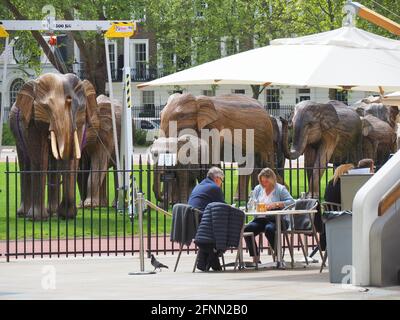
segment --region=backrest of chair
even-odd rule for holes
[[[323,211],[341,211],[341,204],[337,203],[329,202],[323,202],[321,205],[323,209]]]
[[[310,219],[310,215],[308,214],[302,214],[300,215],[294,215],[292,221],[293,225],[292,226],[293,230],[307,230],[307,231],[312,229],[312,225]],[[297,199],[294,208],[296,210],[316,210],[319,204],[318,200],[316,199]]]

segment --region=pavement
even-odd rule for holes
[[[177,255],[160,255],[156,258],[170,268],[154,274],[140,275],[128,275],[129,272],[140,271],[139,256],[118,257],[31,259],[0,263],[0,299],[137,299],[141,300],[158,299],[203,299],[207,300],[224,299],[234,300],[241,299],[335,299],[345,300],[378,299],[400,299],[400,287],[380,288],[364,288],[329,283],[328,270],[319,273],[319,264],[314,264],[306,267],[299,265],[294,269],[279,270],[271,269],[256,270],[248,269],[234,272],[231,268],[221,272],[201,272],[191,273],[195,256],[183,254],[176,273],[172,271]],[[227,263],[234,260],[234,254],[229,253],[224,257]],[[147,257],[145,263],[145,271],[153,270]],[[264,254],[261,258],[265,264],[271,257]],[[295,256],[300,260],[302,256]]]

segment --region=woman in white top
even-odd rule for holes
[[[276,176],[273,170],[269,168],[264,168],[258,176],[259,185],[253,190],[253,197],[256,202],[261,203],[265,203],[268,211],[282,209],[296,202],[295,201],[285,186],[278,183]],[[264,217],[257,217],[245,226],[244,232],[253,232],[256,237],[260,232],[264,232],[272,248],[275,248],[275,240],[276,220],[276,216],[266,216]],[[247,237],[246,240],[248,251],[255,261],[259,260],[259,253],[256,245],[256,254],[253,250],[251,238]],[[286,229],[289,225],[289,220],[287,216],[282,216],[282,229]]]

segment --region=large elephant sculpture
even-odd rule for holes
[[[232,137],[235,129],[242,133],[242,137],[241,144],[233,142],[235,148],[241,148],[242,152],[247,152],[246,139],[246,129],[254,129],[254,153],[252,153],[254,164],[254,168],[275,167],[274,158],[274,153],[273,128],[269,114],[257,100],[241,95],[223,95],[214,97],[202,96],[196,97],[189,93],[185,94],[175,94],[170,97],[165,107],[161,113],[161,129],[167,137],[169,136],[170,122],[176,120],[178,132],[184,129],[193,129],[199,136],[202,129],[219,130],[221,146],[228,141],[227,136],[222,134],[224,131],[229,132]],[[246,199],[249,175],[240,175],[239,179],[238,194],[238,198],[242,199]],[[226,161],[222,148],[220,153],[221,157],[217,162]],[[253,180],[256,180],[257,170],[253,170]]]
[[[81,154],[81,147],[85,128],[90,125],[90,121],[95,115],[95,90],[89,81],[81,81],[75,74],[58,74],[48,73],[25,83],[17,95],[16,101],[11,109],[9,119],[11,129],[15,137],[18,157],[21,174],[21,204],[17,214],[35,220],[46,219],[54,213],[63,218],[74,218],[77,212],[75,199],[76,172]],[[62,170],[62,195],[60,203],[59,186],[60,178],[58,173],[49,172],[48,183],[48,206],[46,210],[45,198],[46,172],[49,169]]]
[[[172,204],[179,203],[186,203],[196,183],[202,180],[207,172],[207,166],[201,165],[201,156],[208,153],[208,144],[203,140],[194,135],[185,134],[178,137],[161,137],[155,140],[149,150],[154,166],[153,192],[157,200],[165,206],[168,203]],[[172,163],[166,163],[165,154],[169,154],[174,159]]]
[[[362,123],[360,117],[355,111],[339,101],[330,101],[326,104],[309,101],[303,101],[296,105],[292,122],[293,131],[292,146],[290,150],[288,144],[288,124],[285,119],[281,119],[283,123],[284,143],[283,149],[286,157],[293,160],[298,158],[304,153],[304,163],[309,181],[309,194],[315,196],[319,195],[319,179],[323,174],[323,169],[329,161],[337,165],[343,162],[357,162],[361,156],[362,150],[361,145]]]
[[[108,206],[108,203],[105,177],[107,171],[110,167],[114,167],[114,187],[116,191],[117,178],[115,173],[116,167],[115,147],[113,135],[113,131],[111,109],[111,102],[110,98],[104,95],[99,95],[96,100],[96,118],[98,121],[92,121],[92,126],[86,129],[82,149],[82,157],[79,164],[80,172],[78,175],[78,185],[80,192],[82,201],[81,206],[89,207]],[[122,104],[118,99],[113,101],[115,114],[115,118],[117,130],[117,139],[120,145],[121,118]]]

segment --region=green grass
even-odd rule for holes
[[[138,234],[138,226],[137,219],[131,221],[127,214],[120,214],[111,205],[114,198],[113,181],[113,175],[109,173],[109,191],[110,207],[106,208],[90,209],[91,208],[78,209],[77,217],[73,220],[64,220],[54,217],[47,221],[38,221],[34,222],[16,216],[16,211],[19,206],[20,197],[18,176],[12,172],[9,176],[9,192],[8,196],[9,208],[9,225],[10,239],[20,238],[35,239],[45,239],[70,238],[75,237],[79,238],[84,237],[111,237]],[[169,233],[171,225],[171,218],[167,217],[162,214],[151,210],[150,218],[146,212],[144,219],[144,229],[147,234],[149,220],[150,233],[154,235],[161,235],[165,231]],[[6,206],[7,199],[6,188],[6,163],[0,163],[0,240],[6,239],[7,221],[6,217],[7,213]],[[306,186],[304,170],[286,170],[284,180],[294,198],[298,198],[303,191],[306,191]],[[231,204],[232,194],[236,194],[236,189],[238,178],[236,170],[232,171],[226,169],[225,184],[224,191],[226,202]],[[141,182],[141,188],[146,195],[147,192],[148,182],[146,166],[143,166],[143,179]],[[327,178],[324,176],[321,180],[321,195],[324,195]],[[139,173],[139,166],[135,166],[135,175],[137,183],[140,184]],[[14,163],[10,165],[10,171],[16,171],[17,168]],[[150,198],[151,202],[155,202],[154,194],[151,191]],[[237,206],[245,205],[244,201],[240,202],[236,201]],[[332,177],[332,170],[329,170],[328,178]],[[77,192],[77,201],[80,202],[79,192]]]

